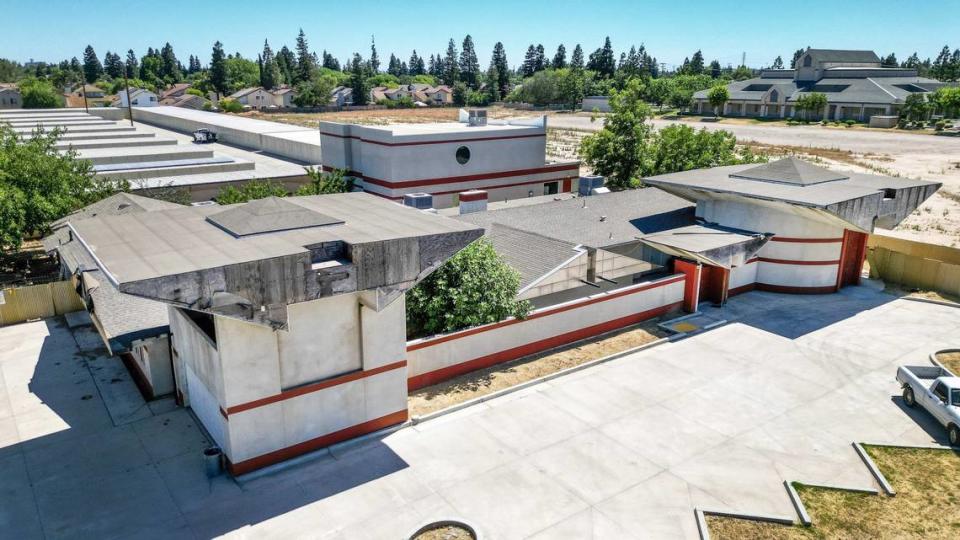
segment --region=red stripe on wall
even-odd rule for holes
[[[319,134],[339,138],[346,138],[358,140],[362,142],[391,147],[414,146],[423,145],[446,144],[473,142],[479,142],[499,140],[505,140],[529,138],[545,137],[546,133],[518,135],[487,137],[477,137],[458,139],[450,139],[434,141],[425,141],[397,142],[393,143],[361,138],[357,136],[349,135],[343,135],[326,132],[321,132]]]
[[[769,240],[775,242],[802,243],[839,243],[843,242],[843,238],[804,238],[784,237],[774,236]]]
[[[805,287],[788,286],[757,283],[755,285],[756,290],[771,292],[795,294],[826,294],[835,292],[835,286]]]
[[[404,360],[365,371],[360,370],[305,385],[264,398],[232,406],[226,409],[227,415],[234,414],[259,407],[311,393],[335,386],[405,367],[408,363]]]
[[[462,202],[469,202],[483,200],[488,200],[488,194],[485,190],[484,191],[472,193],[468,192],[461,192],[459,199]]]
[[[412,391],[450,379],[459,375],[513,360],[627,326],[664,314],[673,309],[681,307],[682,301],[671,304],[562,334],[456,364],[408,378],[408,390]]]
[[[750,283],[728,290],[728,297],[732,297],[741,294],[755,290],[757,285],[756,283]]]
[[[388,181],[367,176],[361,174],[357,176],[366,182],[383,187],[394,189],[444,184],[448,183],[476,181],[527,175],[566,171],[579,173],[579,163],[571,165],[548,166],[535,168],[467,175],[400,181]]]
[[[303,442],[253,458],[236,463],[227,460],[227,469],[233,475],[241,475],[266,466],[270,465],[349,439],[353,438],[386,428],[406,421],[408,417],[408,410],[403,410],[337,431]]]
[[[768,263],[790,265],[837,265],[841,262],[839,260],[825,261],[815,261],[793,260],[774,259],[763,257],[759,257],[757,260]]]
[[[599,297],[592,298],[579,302],[562,305],[555,308],[537,312],[524,319],[512,319],[448,334],[416,343],[407,346],[407,351],[414,351],[456,339],[531,320],[552,315],[581,307],[664,286],[683,281],[686,277],[681,275],[661,281]]]

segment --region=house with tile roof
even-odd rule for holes
[[[930,78],[919,76],[917,70],[908,68],[883,67],[879,58],[873,51],[817,49],[808,48],[797,61],[796,68],[779,70],[769,69],[762,70],[759,77],[730,83],[727,87],[730,97],[720,113],[725,116],[788,118],[797,116],[796,101],[811,93],[822,93],[827,99],[825,110],[808,115],[812,119],[869,121],[872,116],[895,115],[910,94],[930,93],[947,84]],[[694,93],[694,112],[713,115],[714,110],[708,99],[708,89]]]

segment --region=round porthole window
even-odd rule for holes
[[[462,165],[466,164],[470,158],[470,150],[465,146],[460,146],[456,151],[455,157],[458,163]]]

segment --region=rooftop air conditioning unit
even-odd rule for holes
[[[470,126],[487,126],[487,114],[486,110],[473,109],[469,111],[468,124]]]
[[[432,208],[432,195],[427,193],[412,193],[410,194],[405,194],[404,197],[403,204],[417,209],[424,210]]]
[[[578,185],[578,194],[581,196],[590,196],[596,192],[593,191],[603,187],[605,178],[601,176],[581,176]]]

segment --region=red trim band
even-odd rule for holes
[[[463,374],[520,358],[634,324],[656,317],[682,306],[684,302],[680,301],[653,309],[576,330],[534,342],[529,343],[449,366],[408,378],[408,390],[412,391],[444,381]]]
[[[264,398],[232,406],[227,408],[225,418],[229,415],[260,407],[318,391],[335,386],[343,384],[401,368],[406,367],[408,361],[404,360],[369,370],[359,370],[313,383],[308,384]]]
[[[353,139],[368,143],[384,146],[393,147],[444,144],[451,144],[471,142],[479,142],[499,140],[521,139],[525,138],[546,137],[545,133],[518,135],[472,138],[458,139],[451,139],[435,141],[425,141],[397,142],[393,143],[367,139],[352,135],[343,135],[320,131],[320,136],[324,135],[338,138]]]
[[[579,163],[572,165],[545,166],[537,168],[467,175],[403,181],[390,181],[374,178],[360,174],[361,181],[384,187],[394,189],[432,185],[438,185],[457,182],[464,182],[486,180],[536,174],[544,174],[553,172],[576,171],[579,175]]]
[[[460,202],[471,202],[475,201],[488,200],[488,193],[485,191],[481,191],[479,192],[461,192],[459,198]]]
[[[556,314],[600,302],[675,283],[684,281],[685,276],[679,275],[661,281],[619,292],[611,293],[605,296],[592,298],[579,302],[562,305],[556,308],[534,313],[524,319],[511,319],[447,334],[434,338],[428,338],[420,342],[407,346],[407,351],[414,351],[449,341],[507,326]]]
[[[758,257],[757,260],[761,262],[789,265],[819,265],[823,266],[834,265],[839,265],[840,261],[839,260],[825,261],[813,261],[791,260],[775,259],[763,257]]]
[[[360,436],[404,422],[408,419],[408,410],[402,410],[371,420],[299,443],[294,445],[236,463],[227,460],[227,469],[232,475],[236,476],[286,460],[296,456],[328,446],[342,441]]]
[[[748,283],[748,284],[733,288],[728,290],[728,298],[741,294],[755,290],[757,285],[756,283]]]
[[[770,239],[770,241],[775,242],[800,243],[839,243],[843,242],[843,238],[805,238],[783,237],[775,236]]]

